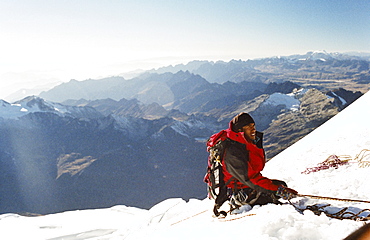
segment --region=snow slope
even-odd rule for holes
[[[323,214],[317,216],[307,209],[302,216],[290,204],[257,206],[251,209],[246,208],[242,214],[229,216],[222,220],[211,217],[213,202],[207,199],[203,200],[192,199],[188,203],[180,199],[168,199],[147,210],[123,206],[116,206],[106,209],[98,209],[66,212],[35,217],[26,217],[11,213],[0,215],[0,239],[96,239],[206,239],[212,236],[222,239],[240,237],[247,239],[264,239],[269,240],[284,239],[331,239],[342,239],[363,225],[363,223],[350,220],[341,220],[330,218]],[[342,198],[370,200],[369,176],[370,167],[361,168],[355,163],[309,174],[301,174],[306,168],[315,166],[332,154],[349,156],[353,159],[364,149],[370,149],[370,93],[363,96],[323,125],[289,148],[284,151],[268,162],[263,173],[266,177],[284,180],[301,194],[306,194]],[[370,208],[370,204],[366,203],[346,202],[297,198],[292,202],[300,206],[318,203],[328,203],[333,211],[343,207],[351,207],[352,212],[356,212],[363,208]],[[370,162],[370,152],[362,159]],[[362,216],[369,214],[367,210]]]

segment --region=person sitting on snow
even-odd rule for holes
[[[265,177],[260,173],[264,168],[266,160],[264,150],[262,146],[262,141],[263,133],[256,131],[255,120],[247,113],[242,112],[233,118],[229,124],[229,128],[225,130],[226,134],[226,138],[231,140],[227,146],[224,154],[223,163],[224,180],[227,185],[228,189],[232,192],[230,201],[236,208],[242,205],[248,204],[252,206],[257,205],[263,205],[269,203],[279,204],[278,198],[291,199],[297,195],[297,191],[290,189],[284,181],[276,180],[271,180]]]

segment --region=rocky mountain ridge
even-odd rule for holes
[[[228,62],[219,61],[215,62],[199,61],[190,62],[186,65],[182,64],[174,66],[164,67],[157,70],[152,70],[149,72],[156,73],[186,71],[200,75],[210,82],[223,83],[227,81],[236,82],[244,81],[265,82],[272,82],[291,81],[305,87],[310,86],[314,86],[324,91],[332,90],[338,88],[344,88],[348,90],[366,92],[368,88],[369,78],[369,63],[370,59],[368,55],[333,53],[328,53],[325,51],[315,51],[304,54],[300,54],[288,56],[282,56],[258,59],[244,61],[240,60],[232,60]],[[358,83],[356,86],[345,84],[348,82],[354,81]]]
[[[239,60],[232,60],[228,62],[222,62],[196,61],[174,66],[166,67],[155,70],[148,71],[135,78],[127,80],[121,77],[112,77],[96,80],[91,79],[79,82],[75,80],[62,84],[40,94],[39,96],[50,101],[61,102],[71,99],[77,100],[83,98],[89,100],[93,100],[109,98],[118,101],[123,98],[130,100],[135,98],[144,103],[149,104],[155,102],[168,109],[179,109],[184,97],[202,95],[203,91],[214,93],[214,98],[220,94],[219,98],[225,98],[228,92],[238,96],[247,94],[238,90],[250,90],[249,94],[255,90],[260,90],[270,83],[281,83],[289,81],[302,87],[314,87],[324,92],[342,88],[352,91],[359,91],[363,93],[368,90],[370,82],[370,61],[366,58],[336,53],[332,54],[324,52],[310,52],[304,55],[297,55],[249,60],[245,61]]]

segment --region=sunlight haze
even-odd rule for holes
[[[239,59],[243,60],[281,55],[303,54],[309,51],[322,50],[329,52],[370,52],[370,2],[365,0],[351,1],[320,1],[316,0],[296,1],[277,0],[273,1],[237,0],[223,1],[170,1],[166,0],[152,1],[147,0],[127,1],[114,0],[108,1],[46,1],[38,0],[32,1],[21,0],[17,1],[1,1],[0,6],[0,100],[20,89],[57,84],[71,79],[82,80],[90,78],[100,78],[120,74],[138,69],[150,69],[173,64],[186,63],[192,60],[228,61],[232,59]]]

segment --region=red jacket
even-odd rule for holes
[[[211,140],[217,141],[220,137],[222,140],[229,139],[224,153],[223,164],[224,180],[228,187],[241,189],[249,187],[258,191],[268,193],[272,193],[276,192],[279,186],[273,184],[271,180],[262,176],[261,172],[265,165],[265,154],[262,145],[262,133],[258,133],[259,138],[255,144],[247,142],[243,132],[233,132],[229,126],[229,129],[224,130],[213,136],[212,136]],[[209,145],[213,144],[211,141]]]

